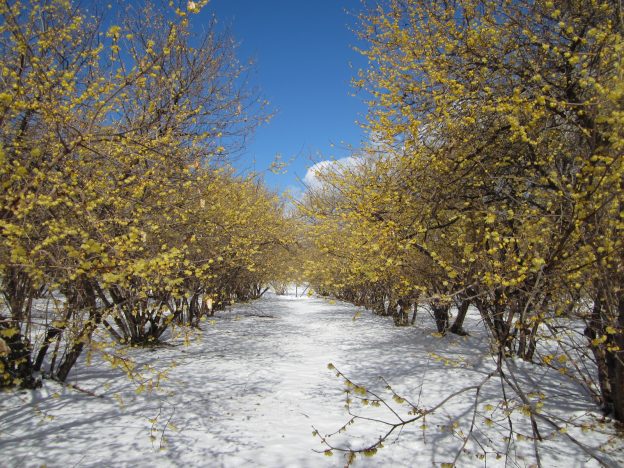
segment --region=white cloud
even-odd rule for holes
[[[308,169],[303,179],[304,184],[309,188],[317,188],[323,183],[319,178],[319,174],[331,172],[337,172],[339,173],[361,164],[362,160],[360,157],[351,157],[342,158],[337,160],[324,160],[315,164]]]

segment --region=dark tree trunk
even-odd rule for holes
[[[373,298],[373,312],[377,315],[385,315],[386,311],[386,309],[384,299],[384,295],[380,293]]]
[[[418,303],[416,301],[413,305],[413,309],[412,316],[410,323],[412,325],[414,325],[416,320],[417,316]]]
[[[590,321],[584,333],[590,341],[590,349],[591,349],[597,364],[598,382],[599,383],[602,407],[603,411],[607,414],[613,412],[613,399],[611,390],[611,381],[609,377],[609,364],[606,350],[602,344],[595,344],[591,342],[603,334],[602,313],[603,306],[601,297],[595,298]]]
[[[34,378],[33,374],[34,370],[31,354],[32,350],[29,341],[20,332],[10,337],[5,337],[5,342],[10,350],[6,357],[0,357],[4,370],[3,374],[0,374],[0,386],[12,386],[16,385],[25,388],[35,388],[41,385],[40,381]],[[17,327],[17,324],[11,328]]]
[[[42,365],[45,357],[48,351],[50,345],[61,333],[62,329],[54,327],[52,327],[47,330],[44,342],[39,351],[33,367],[36,372],[40,371]]]
[[[393,316],[396,314],[398,303],[395,299],[391,293],[387,297],[388,304],[384,311],[385,312],[381,315],[388,316]],[[385,302],[384,300],[384,304],[385,306]]]
[[[405,326],[409,325],[409,310],[411,303],[407,300],[402,298],[397,301],[398,308],[393,315],[394,322],[395,326]]]
[[[450,306],[448,305],[434,302],[432,305],[433,313],[438,333],[445,333],[449,326],[449,312]]]
[[[92,285],[88,281],[84,281],[82,291],[79,291],[85,296],[81,300],[74,304],[68,304],[68,308],[73,306],[79,309],[85,304],[89,309],[89,317],[78,336],[74,341],[65,357],[54,374],[55,378],[64,383],[69,373],[75,364],[82,352],[86,343],[90,340],[92,334],[101,322],[105,310],[97,306],[95,291]],[[75,314],[77,310],[71,312]]]
[[[40,385],[40,381],[33,377],[32,346],[21,325],[26,324],[26,330],[30,325],[30,317],[32,301],[34,294],[31,281],[26,274],[16,268],[9,268],[2,279],[5,299],[9,307],[10,317],[6,318],[0,315],[0,330],[7,330],[4,339],[9,351],[5,357],[0,357],[0,361],[4,368],[4,372],[0,373],[0,386],[11,386],[18,385],[24,388],[34,388]]]
[[[452,333],[462,336],[469,334],[463,329],[463,324],[469,308],[470,304],[470,300],[466,299],[463,299],[460,304],[458,308],[458,314],[453,324],[449,330]]]
[[[614,418],[621,422],[624,422],[624,335],[622,331],[624,328],[624,293],[620,292],[617,296],[618,320],[617,332],[611,336],[612,344],[611,348],[616,351],[608,351],[610,358],[608,362],[613,405]]]

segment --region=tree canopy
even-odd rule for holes
[[[553,362],[553,355],[536,355],[537,342],[543,339],[559,343],[554,357],[594,361],[598,372],[567,369],[593,390],[606,409],[624,419],[623,340],[624,311],[623,228],[624,184],[622,117],[624,82],[622,10],[618,2],[596,0],[568,2],[475,0],[449,1],[389,0],[361,15],[360,37],[368,44],[362,51],[372,64],[355,81],[371,95],[367,127],[374,141],[346,171],[320,170],[320,186],[311,189],[301,206],[315,250],[308,263],[309,278],[319,290],[372,308],[379,313],[394,314],[398,324],[407,324],[405,306],[417,302],[431,306],[440,333],[450,328],[448,312],[452,304],[465,311],[470,303],[478,309],[502,359],[511,354],[530,360]],[[585,336],[574,334],[574,346],[560,334],[562,319],[567,334],[583,323]],[[461,322],[452,326],[461,332]]]

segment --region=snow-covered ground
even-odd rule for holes
[[[433,321],[421,312],[418,327],[395,328],[390,320],[355,307],[318,298],[268,295],[257,302],[238,306],[203,324],[203,333],[187,346],[176,340],[173,346],[130,350],[134,360],[160,370],[172,367],[160,389],[150,394],[142,392],[117,369],[112,369],[95,356],[90,367],[81,361],[69,382],[98,396],[46,381],[42,390],[0,393],[0,467],[40,466],[233,467],[243,466],[296,467],[344,466],[345,460],[337,450],[331,458],[321,453],[326,449],[313,434],[313,425],[321,435],[334,432],[350,419],[344,406],[344,384],[327,365],[331,363],[355,383],[383,395],[402,417],[411,409],[394,402],[382,378],[397,392],[419,407],[428,408],[462,388],[479,383],[496,367],[488,352],[487,339],[476,315],[469,316],[465,325],[471,336],[434,336]],[[463,393],[432,415],[395,433],[373,458],[357,457],[356,466],[386,466],[401,467],[436,466],[454,461],[463,444],[459,430],[467,435],[473,416],[477,426],[457,461],[457,466],[534,466],[533,442],[509,435],[506,417],[500,412],[500,380],[492,379],[482,386],[474,413],[475,391]],[[544,412],[553,414],[563,428],[567,419],[586,426],[584,431],[571,425],[560,432],[540,423],[540,434],[545,440],[539,444],[542,466],[580,467],[599,465],[586,454],[593,451],[611,466],[624,465],[622,443],[609,422],[604,423],[580,388],[550,369],[518,363],[516,371],[518,382],[529,394],[543,393]],[[359,447],[381,435],[384,424],[361,420],[329,440],[336,445]],[[351,408],[364,416],[391,421],[393,415],[388,409],[356,406]],[[529,419],[517,411],[511,416],[515,431],[531,436]],[[571,442],[569,436],[575,437],[586,449]]]

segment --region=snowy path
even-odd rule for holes
[[[439,338],[431,337],[432,323],[423,315],[421,328],[395,329],[389,320],[365,312],[354,321],[355,307],[319,299],[269,296],[252,304],[242,305],[205,324],[203,335],[189,346],[163,347],[151,351],[137,350],[137,359],[161,368],[177,362],[164,386],[171,396],[138,394],[125,378],[96,361],[92,367],[80,366],[71,382],[105,396],[99,399],[47,382],[42,390],[2,395],[0,402],[0,466],[93,467],[97,466],[298,467],[342,466],[345,462],[339,454],[329,458],[312,450],[323,448],[312,434],[313,423],[322,433],[335,431],[349,419],[343,407],[342,384],[326,367],[330,361],[357,382],[380,388],[379,376],[384,376],[398,389],[417,399],[420,386],[426,384],[422,399],[435,401],[455,388],[480,380],[493,366],[486,357],[484,337],[476,332],[469,338],[445,337],[444,357],[457,364],[450,369],[431,356],[441,352]],[[424,435],[415,425],[371,459],[359,459],[357,466],[430,466],[453,460],[458,441],[435,430]],[[546,459],[549,466],[585,466],[586,457],[566,445],[558,446]],[[493,454],[484,460],[467,453],[458,466],[501,466],[504,460],[497,461]],[[511,466],[529,466],[532,460],[518,446]],[[167,421],[176,426],[165,428],[165,449],[158,449]],[[571,406],[565,410],[584,412],[588,406]],[[460,404],[449,407],[452,412],[468,411]],[[442,411],[438,423],[448,422],[448,415]],[[466,325],[478,327],[474,316]],[[149,441],[152,425],[156,439]],[[371,428],[363,428],[363,433],[371,434]],[[358,435],[358,427],[349,432]]]

